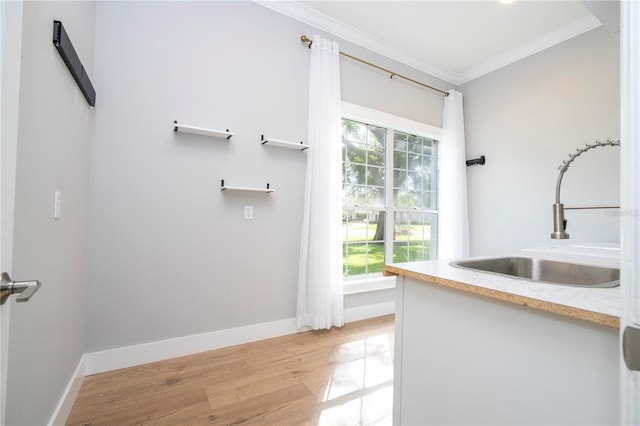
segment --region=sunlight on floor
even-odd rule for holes
[[[339,345],[336,355],[336,363],[325,389],[318,425],[391,425],[392,421],[391,415],[393,400],[393,371],[392,336],[386,333]]]

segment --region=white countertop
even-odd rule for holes
[[[477,287],[541,301],[620,318],[620,287],[606,288],[586,288],[536,282],[489,273],[476,271],[450,266],[450,260],[437,260],[435,261],[414,262],[388,265],[392,268],[410,273],[400,273],[400,275],[416,276],[414,275],[428,276],[471,285]],[[571,261],[576,263],[593,264],[604,266],[619,267],[619,257],[605,250],[605,255],[591,251],[586,246],[577,246],[573,249],[566,246],[562,248],[534,249],[523,250],[523,253],[512,254],[516,256],[542,258]]]

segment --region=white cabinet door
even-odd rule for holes
[[[616,328],[566,317],[405,277],[398,286],[396,337],[394,387],[394,425],[411,425],[484,424],[490,425],[549,424],[557,425],[617,424],[619,420],[619,371],[618,332]]]

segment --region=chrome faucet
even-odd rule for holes
[[[556,191],[556,201],[553,205],[553,231],[551,234],[551,239],[568,239],[569,235],[566,231],[566,220],[564,216],[564,210],[575,209],[610,209],[619,208],[619,205],[597,205],[577,206],[565,207],[560,201],[560,192],[562,179],[564,174],[575,159],[585,152],[591,149],[603,146],[620,146],[620,141],[614,141],[608,139],[603,142],[598,140],[593,144],[586,144],[584,148],[577,148],[577,154],[569,154],[569,159],[563,161],[563,163],[559,168],[560,172],[557,180]]]

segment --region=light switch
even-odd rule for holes
[[[253,218],[253,206],[244,206],[244,219],[247,220],[252,220]]]
[[[54,194],[54,219],[60,219],[61,215],[61,192],[56,191]]]

